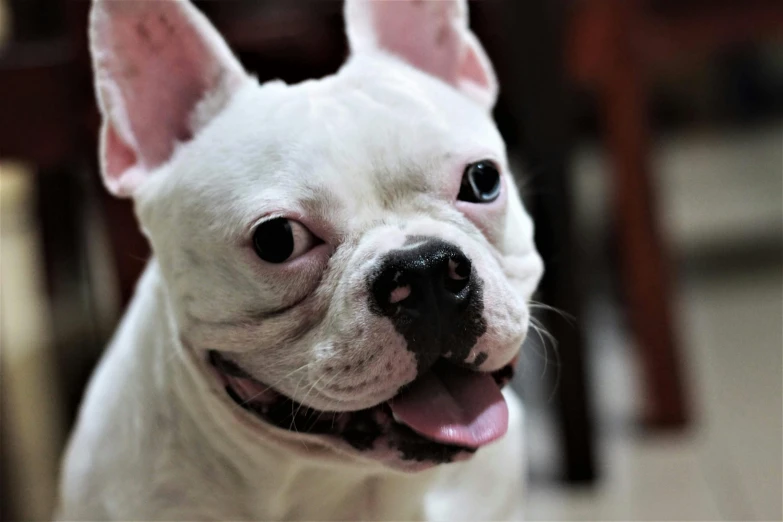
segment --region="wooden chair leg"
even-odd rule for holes
[[[544,323],[557,341],[560,366],[560,377],[553,401],[562,458],[562,476],[569,483],[591,483],[596,478],[596,464],[592,406],[589,390],[586,345],[580,323],[582,302],[578,274],[577,249],[573,232],[572,203],[569,162],[572,135],[568,91],[565,80],[563,49],[564,10],[562,2],[546,0],[510,0],[504,3],[509,48],[506,54],[514,60],[513,66],[507,68],[507,77],[500,79],[513,115],[522,132],[521,149],[528,167],[536,175],[531,182],[532,207],[536,228],[535,243],[544,260],[546,269],[540,288],[542,301],[577,318],[576,325],[560,320]]]
[[[62,386],[61,399],[63,403],[64,417],[70,422],[74,419],[83,393],[83,387],[100,353],[101,340],[96,335],[93,297],[88,288],[88,263],[85,246],[88,239],[83,225],[86,202],[83,181],[79,168],[72,165],[63,165],[58,167],[39,169],[36,186],[37,212],[41,234],[48,287],[52,309],[53,342],[61,373],[58,377]]]
[[[614,216],[618,234],[622,284],[626,293],[630,323],[639,348],[646,396],[644,418],[648,425],[658,427],[683,427],[688,421],[688,411],[672,318],[672,293],[666,247],[656,215],[654,192],[650,177],[648,123],[646,116],[646,95],[642,72],[634,58],[628,19],[617,18],[615,24],[614,56],[609,60],[601,86],[606,138],[613,171],[614,195]]]

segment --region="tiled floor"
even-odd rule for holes
[[[770,247],[755,251],[751,248],[783,236],[783,126],[748,133],[686,136],[662,145],[658,159],[662,211],[679,265],[678,321],[697,417],[692,430],[677,436],[645,436],[633,427],[637,396],[633,354],[617,306],[600,284],[607,275],[600,270],[600,254],[594,249],[603,243],[607,229],[606,186],[601,157],[587,148],[576,163],[581,235],[588,258],[597,263],[597,284],[590,284],[590,309],[582,320],[588,330],[592,351],[593,386],[597,398],[602,479],[595,488],[575,490],[551,482],[533,481],[528,498],[529,520],[697,520],[736,519],[781,520],[782,411],[783,277],[779,253],[770,257]],[[2,287],[3,363],[9,363],[9,346],[26,348],[14,352],[17,361],[29,361],[29,351],[46,345],[45,321],[40,312],[40,272],[30,222],[12,220],[7,197],[10,191],[23,195],[19,186],[8,183],[7,170],[2,175]],[[25,477],[39,488],[26,490],[29,515],[45,518],[52,489],[53,464],[45,458],[53,443],[45,438],[27,441],[17,462],[27,464]],[[552,455],[546,416],[532,406],[529,418],[531,457],[534,468]],[[540,373],[522,371],[523,378],[538,378]],[[528,352],[529,362],[541,358]],[[34,474],[43,474],[44,480],[34,481]],[[546,371],[557,371],[553,363]]]
[[[687,279],[681,289],[681,327],[690,377],[689,382],[698,413],[695,426],[684,435],[659,437],[644,435],[613,419],[630,414],[628,401],[617,398],[633,396],[633,392],[626,393],[629,384],[611,374],[625,363],[612,360],[628,356],[613,351],[628,351],[625,343],[601,347],[592,364],[595,377],[604,384],[597,386],[602,423],[600,427],[602,480],[594,491],[571,491],[552,485],[534,485],[529,498],[529,518],[552,520],[717,520],[781,520],[781,440],[781,316],[781,269],[770,267],[751,274]]]

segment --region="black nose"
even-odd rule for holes
[[[455,246],[440,240],[424,238],[409,246],[392,252],[382,261],[380,269],[370,285],[375,307],[385,316],[406,316],[409,322],[425,324],[432,328],[447,325],[455,320],[458,313],[464,306],[470,296],[472,267],[470,260]]]
[[[486,331],[486,323],[483,317],[483,286],[470,261],[458,247],[439,239],[424,237],[411,237],[402,248],[389,252],[380,264],[379,268],[369,280],[370,308],[376,314],[387,316],[407,343],[407,349],[416,356],[418,374],[423,374],[441,357],[459,364],[466,360],[478,340]]]

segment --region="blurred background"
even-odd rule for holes
[[[529,489],[526,494],[529,520],[782,520],[783,412],[783,3],[776,0],[488,0],[471,3],[471,22],[496,67],[502,90],[495,116],[507,142],[525,200],[537,223],[536,241],[548,268],[535,305],[536,325],[524,347],[515,384],[528,405]],[[2,520],[49,519],[55,498],[59,459],[86,381],[117,322],[150,253],[138,231],[129,202],[111,199],[101,188],[96,162],[98,120],[86,47],[86,0],[0,0],[0,341],[2,345],[0,373],[0,513]],[[334,72],[346,56],[340,3],[329,0],[218,0],[197,2],[261,81],[278,78],[293,82]]]

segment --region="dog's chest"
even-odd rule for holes
[[[253,497],[251,510],[256,517],[266,519],[306,520],[425,520],[425,492],[431,489],[432,473],[426,473],[418,477],[384,474],[380,476],[355,475],[355,470],[345,473],[322,469],[309,469],[289,478],[279,476],[280,482],[291,480],[283,488],[276,491],[260,491]]]

